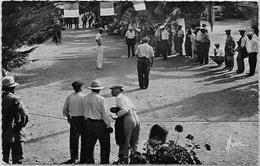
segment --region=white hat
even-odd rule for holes
[[[2,80],[2,86],[5,87],[9,88],[10,87],[15,87],[19,85],[19,83],[15,82],[14,77],[12,76],[5,76]]]
[[[102,83],[98,80],[94,80],[90,83],[92,84],[87,88],[91,89],[95,89],[98,90],[99,89],[103,89],[104,87],[100,84]]]
[[[128,27],[129,30],[133,30],[133,27],[131,26]]]

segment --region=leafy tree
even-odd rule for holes
[[[35,47],[25,51],[17,51],[17,49],[23,46],[32,46],[36,44],[40,44],[44,42],[50,38],[52,38],[54,43],[61,43],[61,33],[62,27],[61,20],[61,16],[60,12],[58,8],[56,8],[55,3],[51,2],[25,2],[7,1],[2,2],[2,67],[7,70],[11,70],[15,68],[19,67],[28,62],[28,57],[29,53],[33,51]]]

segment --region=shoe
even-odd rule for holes
[[[236,70],[236,73],[239,74],[244,73],[239,71],[239,70]]]
[[[63,163],[66,164],[73,164],[77,162],[77,160],[75,159],[70,159],[65,162]]]
[[[250,73],[245,76],[248,77],[254,76],[254,74],[250,74]]]

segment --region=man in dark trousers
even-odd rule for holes
[[[234,49],[236,44],[232,35],[231,36],[231,31],[232,30],[228,29],[226,30],[225,30],[227,37],[226,36],[225,49],[225,53],[226,65],[228,66],[226,66],[230,72],[233,69],[234,65]]]
[[[182,29],[182,26],[180,25],[178,25],[177,28],[176,43],[176,50],[179,55],[179,56],[183,56],[182,49],[183,41],[184,37],[184,33]]]
[[[248,39],[246,43],[246,47],[249,59],[249,75],[248,73],[247,77],[250,77],[254,75],[255,74],[255,70],[257,62],[257,56],[259,48],[258,49],[258,44],[257,40],[253,38],[253,34],[254,33],[250,32],[247,34],[248,38]]]
[[[131,153],[131,154],[135,153],[137,149],[137,145],[139,140],[140,126],[139,118],[138,117],[136,113],[136,109],[132,102],[128,97],[123,94],[122,95],[123,90],[123,86],[121,85],[116,85],[112,87],[110,87],[112,96],[116,97],[116,105],[115,110],[111,110],[112,113],[116,113],[118,117],[119,123],[116,121],[115,125],[116,135],[116,142],[119,146],[119,155],[118,153],[119,160],[113,164],[128,164],[129,152],[129,148]]]
[[[74,90],[74,92],[69,95],[66,99],[65,103],[63,107],[63,115],[67,117],[67,120],[70,125],[70,152],[70,156],[71,156],[70,160],[66,161],[65,163],[67,164],[76,163],[78,156],[79,137],[81,137],[81,143],[83,140],[83,136],[82,138],[83,133],[84,119],[83,107],[82,102],[84,95],[82,92],[82,87],[84,84],[80,81],[76,81],[72,83],[72,86]],[[82,145],[81,147],[81,154],[82,152]]]
[[[15,92],[15,88],[19,85],[14,79],[12,76],[5,76],[2,80],[2,151],[3,157],[2,159],[5,163],[9,163],[10,150],[11,151],[12,161],[13,164],[22,164],[23,156],[23,144],[25,136],[23,129],[26,125],[28,121],[28,116],[27,116],[25,107],[22,102],[20,98],[14,94]]]
[[[110,120],[108,112],[105,109],[105,99],[100,94],[99,96],[100,90],[104,88],[99,80],[93,80],[88,88],[91,89],[91,93],[85,96],[83,100],[84,116],[86,120],[85,121],[85,128],[86,130],[83,142],[84,152],[82,155],[80,163],[94,164],[94,150],[97,140],[99,140],[101,153],[100,151],[101,164],[109,164],[110,148],[110,133],[114,132],[113,131],[113,127],[112,129],[110,125]]]
[[[144,37],[142,40],[143,44],[138,45],[138,46],[135,53],[138,57],[137,68],[138,72],[138,76],[139,86],[141,89],[147,89],[149,84],[149,78],[150,68],[153,64],[154,52],[152,47],[148,44],[149,40],[149,38],[148,37]]]
[[[248,57],[247,56],[247,53],[245,45],[246,45],[246,41],[248,40],[247,36],[245,36],[245,31],[247,30],[241,29],[240,28],[239,32],[241,36],[238,42],[237,41],[238,46],[236,50],[238,51],[238,54],[236,59],[237,63],[237,69],[236,73],[238,74],[243,73],[245,68],[244,65],[244,58]]]

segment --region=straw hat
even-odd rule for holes
[[[92,84],[88,87],[88,89],[92,89],[99,90],[104,88],[99,80],[94,80],[90,83]]]
[[[15,87],[19,85],[19,83],[15,82],[15,81],[13,76],[5,76],[2,80],[2,87],[8,88],[13,87]]]

